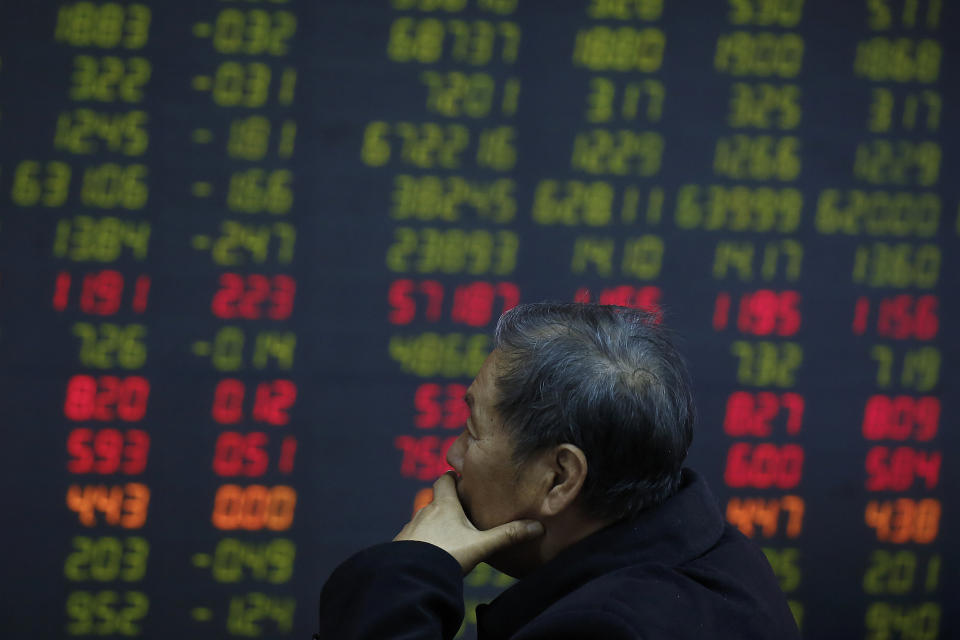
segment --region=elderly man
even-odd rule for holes
[[[692,439],[693,404],[685,367],[661,326],[651,315],[632,309],[582,304],[535,304],[516,307],[501,318],[495,333],[495,346],[466,393],[470,414],[465,431],[447,453],[453,469],[434,484],[434,497],[391,542],[362,551],[340,566],[326,583],[320,600],[320,639],[452,639],[463,620],[462,577],[483,560],[520,580],[489,604],[476,609],[480,640],[764,638],[786,640],[800,635],[768,563],[760,550],[725,522],[702,477],[681,467]]]

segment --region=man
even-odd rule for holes
[[[477,607],[477,629],[480,640],[684,638],[799,638],[796,625],[763,553],[724,521],[702,478],[681,467],[692,439],[693,405],[685,367],[657,320],[645,312],[617,307],[575,304],[522,304],[501,317],[495,333],[495,347],[466,393],[470,412],[465,431],[447,453],[453,470],[436,481],[433,498],[391,542],[365,550],[338,567],[325,586],[320,600],[320,639],[452,639],[463,619],[462,577],[483,560],[520,580],[488,605]]]

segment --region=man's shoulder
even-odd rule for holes
[[[761,552],[735,531],[726,531],[717,545],[707,553],[684,564],[675,566],[654,562],[643,562],[623,567],[596,577],[554,602],[531,622],[531,627],[563,628],[575,619],[582,625],[597,624],[622,630],[613,637],[652,638],[698,638],[708,631],[711,637],[723,638],[726,630],[731,638],[792,638],[792,620]]]

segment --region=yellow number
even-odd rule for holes
[[[804,40],[796,34],[752,33],[741,30],[731,33],[721,35],[717,41],[713,66],[719,71],[736,76],[745,76],[749,75],[762,77],[777,76],[785,78],[795,77],[801,72],[804,50]]]
[[[252,169],[232,174],[228,189],[226,204],[230,210],[248,213],[268,212],[274,214],[286,214],[293,204],[293,193],[290,185],[293,178],[292,172],[284,169],[280,170],[266,171],[262,169]]]
[[[942,55],[942,47],[936,40],[930,39],[913,40],[905,37],[895,38],[877,36],[858,43],[854,64],[854,74],[876,81],[910,82],[931,83],[939,80]]]
[[[71,167],[65,163],[54,161],[43,164],[37,161],[21,161],[14,172],[11,196],[14,203],[20,206],[34,206],[38,204],[49,207],[61,206],[67,201],[71,176]]]
[[[853,173],[855,177],[871,184],[884,185],[915,185],[929,187],[938,183],[942,155],[940,147],[937,143],[930,141],[915,142],[907,140],[887,140],[875,139],[858,145],[855,156]]]
[[[225,9],[220,12],[214,25],[212,41],[215,50],[220,53],[229,54],[259,54],[266,53],[277,56],[285,55],[288,51],[288,42],[296,32],[297,24],[296,15],[286,11],[269,12],[262,10],[243,11],[236,9]]]
[[[90,46],[109,48],[120,46],[127,49],[135,49],[142,48],[148,40],[151,12],[148,6],[141,4],[123,5],[111,2],[97,5],[92,2],[78,2],[60,6],[54,36],[56,41],[79,47]]]
[[[403,372],[422,377],[445,377],[452,378],[474,376],[489,352],[489,337],[484,334],[467,335],[458,333],[444,335],[428,332],[419,335],[407,337],[391,336],[388,347],[389,356],[400,365]]]
[[[84,172],[81,191],[81,201],[85,206],[109,209],[120,207],[131,210],[141,209],[146,205],[150,189],[145,182],[147,171],[146,165],[136,164],[124,166],[113,163],[107,163],[99,166],[89,168]]]
[[[907,604],[887,602],[873,602],[867,608],[865,615],[866,640],[884,640],[892,638],[900,638],[912,640],[935,640],[940,637],[941,606],[937,602],[926,602],[914,604]]]
[[[275,539],[264,544],[228,538],[218,542],[213,556],[212,571],[214,579],[218,582],[234,583],[243,581],[246,576],[273,584],[287,583],[292,575],[296,548],[292,541],[285,539]]]
[[[766,84],[751,85],[744,83],[734,83],[731,88],[731,95],[728,122],[732,128],[751,127],[764,129],[773,128],[784,130],[796,128],[800,124],[802,113],[800,105],[800,88],[795,85],[784,85],[778,86]]]
[[[146,112],[138,110],[120,114],[99,113],[88,109],[76,109],[71,112],[62,112],[58,118],[53,147],[77,154],[92,154],[102,150],[121,153],[130,156],[142,155],[147,149],[149,137],[145,127],[148,119]]]
[[[768,341],[750,342],[738,339],[731,346],[731,352],[738,360],[737,379],[740,384],[758,386],[792,387],[795,383],[796,374],[803,360],[803,350],[800,345],[792,342],[772,342]]]
[[[660,237],[650,234],[635,238],[628,238],[624,244],[624,253],[620,272],[624,275],[643,280],[657,278],[660,274],[664,252],[664,243]]]
[[[249,63],[229,62],[223,62],[217,69],[213,82],[212,93],[214,101],[218,106],[232,107],[236,106],[249,107],[259,107],[264,105],[268,100],[271,77],[270,67],[265,64],[256,62]]]
[[[796,548],[777,549],[763,546],[762,550],[771,566],[779,582],[781,590],[785,592],[791,592],[799,586],[802,574],[800,568],[800,550]]]
[[[597,181],[587,183],[576,180],[561,181],[553,180],[541,180],[535,188],[532,216],[535,223],[542,225],[560,224],[570,226],[578,225],[595,226],[606,226],[612,222],[614,193],[613,187],[609,183]]]
[[[441,220],[453,222],[458,220],[467,213],[462,209],[473,208],[478,219],[500,224],[512,221],[516,214],[515,182],[510,179],[501,178],[488,183],[480,182],[470,182],[460,177],[414,176],[400,174],[394,178],[393,206],[390,214],[397,219],[415,219],[424,221]]]
[[[426,104],[428,110],[449,117],[465,117],[479,118],[486,117],[492,109],[496,92],[496,84],[492,76],[482,73],[474,73],[425,71],[419,76],[428,89]]]
[[[693,229],[766,232],[773,231],[791,233],[799,227],[802,209],[802,193],[796,189],[749,188],[742,186],[728,187],[717,185],[702,187],[698,185],[682,185],[678,191],[674,220],[678,228]]]
[[[123,538],[105,537],[94,539],[84,536],[77,536],[73,538],[74,551],[65,560],[64,574],[71,581],[113,581],[118,579],[128,582],[138,581],[145,576],[150,544],[142,537]]]
[[[801,174],[800,139],[792,136],[784,137],[735,135],[718,139],[716,144],[713,169],[716,175],[737,179],[770,180],[792,181]]]
[[[55,257],[79,261],[111,262],[119,259],[126,249],[130,250],[132,257],[138,260],[147,257],[151,227],[149,223],[143,222],[126,221],[111,217],[93,218],[86,216],[77,216],[72,219],[61,219],[57,225],[54,242],[53,253]]]
[[[519,242],[516,233],[505,231],[492,232],[484,230],[467,231],[459,229],[441,230],[429,227],[418,230],[402,227],[395,229],[395,243],[387,250],[386,261],[389,270],[397,272],[436,273],[454,273],[507,275],[514,270]]]
[[[280,264],[289,264],[294,256],[296,237],[296,229],[288,223],[276,223],[272,225],[246,225],[231,221],[223,221],[221,225],[221,235],[214,240],[211,249],[211,256],[216,264],[224,266],[237,266],[245,263],[247,254],[253,263],[260,264],[266,262],[272,257]],[[275,244],[275,250],[270,251]]]
[[[81,55],[74,58],[74,70],[70,95],[72,100],[93,100],[101,102],[112,102],[118,100],[125,102],[139,102],[143,97],[143,89],[151,76],[151,66],[148,60],[139,57],[123,58],[111,56],[97,57]]]
[[[263,621],[268,621],[275,625],[277,632],[285,634],[293,628],[293,619],[295,608],[295,599],[288,597],[280,597],[259,593],[249,593],[242,596],[235,596],[231,598],[227,617],[226,627],[229,634],[249,637],[262,635],[264,629],[259,625]]]
[[[571,161],[572,168],[591,174],[599,174],[652,176],[659,172],[664,146],[663,138],[658,132],[636,132],[627,130],[611,131],[603,129],[594,129],[587,132],[578,133],[575,139]]]
[[[916,245],[909,243],[890,244],[882,242],[875,242],[869,245],[858,246],[854,255],[853,282],[875,287],[907,287],[930,288],[936,286],[942,261],[940,248],[935,244]]]
[[[864,575],[863,582],[864,591],[869,594],[875,595],[887,593],[901,595],[907,593],[913,589],[917,566],[916,553],[909,551],[900,551],[894,552],[883,550],[875,550],[871,555],[868,568]]]
[[[622,91],[622,96],[618,96],[619,91],[615,82],[606,78],[599,77],[591,79],[591,91],[587,97],[587,106],[586,119],[593,123],[606,122],[618,118],[633,120],[639,116],[651,122],[659,121],[662,115],[665,92],[662,82],[653,79],[636,82],[626,83]],[[641,103],[646,107],[641,114]]]
[[[625,26],[614,29],[602,26],[579,29],[576,37],[573,55],[574,66],[589,68],[594,71],[628,71],[655,72],[661,68],[667,38],[662,30],[652,27],[637,29]]]
[[[850,190],[826,189],[819,196],[815,218],[815,226],[818,232],[825,234],[913,236],[924,238],[935,236],[938,231],[941,211],[941,202],[938,194],[929,192],[923,193]]]
[[[143,325],[133,324],[124,326],[111,323],[102,323],[98,325],[83,322],[73,324],[73,334],[80,339],[79,359],[82,365],[94,368],[106,369],[116,367],[127,369],[138,369],[146,363],[147,351],[144,342],[146,329]]]
[[[82,591],[74,591],[68,595],[66,602],[66,611],[68,620],[67,631],[69,635],[112,635],[135,636],[141,633],[139,622],[147,615],[149,608],[149,599],[142,592],[127,592],[105,591],[96,592]]]

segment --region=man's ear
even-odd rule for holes
[[[549,458],[545,461],[552,470],[552,483],[547,489],[541,505],[541,510],[544,516],[553,516],[559,514],[575,502],[580,493],[586,478],[588,469],[586,456],[578,446],[566,443],[556,447],[549,452]]]

